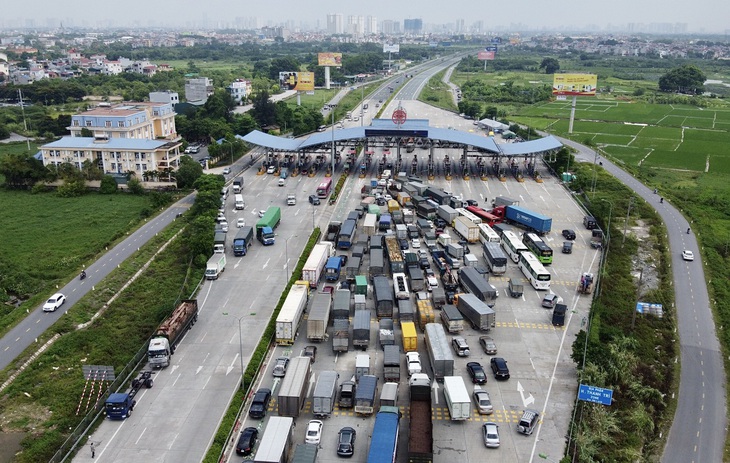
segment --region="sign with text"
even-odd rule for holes
[[[318,66],[323,66],[342,67],[342,53],[318,53]]]
[[[612,402],[612,390],[588,385],[580,384],[579,389],[578,399],[585,401],[609,406]]]
[[[485,51],[479,51],[477,55],[478,60],[494,60],[495,58],[495,52],[491,51],[483,50]]]
[[[309,92],[314,92],[314,72],[279,72],[279,78],[280,88],[283,90],[293,90]]]
[[[591,74],[554,74],[553,90],[552,95],[580,96],[596,96],[597,75]]]
[[[383,52],[386,53],[399,53],[399,44],[384,44],[383,47]]]

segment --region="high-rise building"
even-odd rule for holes
[[[327,14],[327,33],[332,35],[337,34],[344,34],[344,19],[342,14],[336,13],[338,14]]]
[[[420,18],[413,19],[404,19],[404,34],[420,34],[423,28],[422,19]]]
[[[367,16],[366,18],[365,29],[365,33],[368,34],[378,34],[377,19],[375,16]]]

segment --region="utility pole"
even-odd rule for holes
[[[641,286],[643,278],[643,266],[640,271],[639,280],[637,287],[637,296],[636,300],[638,304],[638,301],[640,296]],[[635,305],[632,310],[633,310],[632,314],[631,329],[633,332],[635,324],[636,314],[637,311]]]
[[[634,198],[632,195],[629,199],[629,200],[626,217],[625,224],[623,232],[622,247],[624,243],[625,243],[627,231],[628,222],[632,205],[633,203]]]

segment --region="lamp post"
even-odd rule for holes
[[[244,372],[242,344],[242,334],[241,321],[243,317],[243,316],[238,318],[239,334],[239,353],[240,357],[241,379],[241,388],[243,391],[244,387]]]
[[[360,118],[361,126],[362,127],[364,123],[363,118],[364,120],[364,85],[362,81],[361,83],[361,114]]]
[[[610,207],[609,209],[609,213],[607,225],[607,242],[606,251],[608,254],[608,252],[610,245],[611,238],[610,237],[610,230],[612,211],[613,205],[611,201],[604,199],[600,199],[603,201],[609,203]]]

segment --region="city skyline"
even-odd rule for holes
[[[88,3],[77,0],[58,2],[47,0],[36,0],[31,8],[17,0],[11,0],[5,7],[0,23],[1,29],[51,29],[60,27],[109,28],[161,27],[191,29],[253,28],[284,25],[296,29],[326,31],[328,14],[342,14],[346,21],[349,16],[375,17],[378,23],[387,20],[422,19],[425,29],[435,25],[454,25],[453,31],[468,32],[474,23],[482,22],[484,31],[527,30],[625,31],[653,33],[672,32],[711,34],[723,34],[730,31],[726,18],[730,9],[721,0],[702,0],[690,8],[676,0],[633,2],[622,0],[612,1],[609,7],[597,11],[595,7],[564,9],[549,8],[546,3],[535,0],[523,0],[517,4],[491,9],[466,0],[454,0],[446,7],[434,0],[422,0],[415,9],[413,4],[387,2],[383,0],[372,0],[364,4],[346,4],[324,0],[312,0],[304,2],[280,1],[275,10],[264,4],[233,4],[219,0],[211,0],[204,3],[188,0],[158,0],[151,9],[148,2],[128,0],[123,8],[106,9],[88,8]]]

